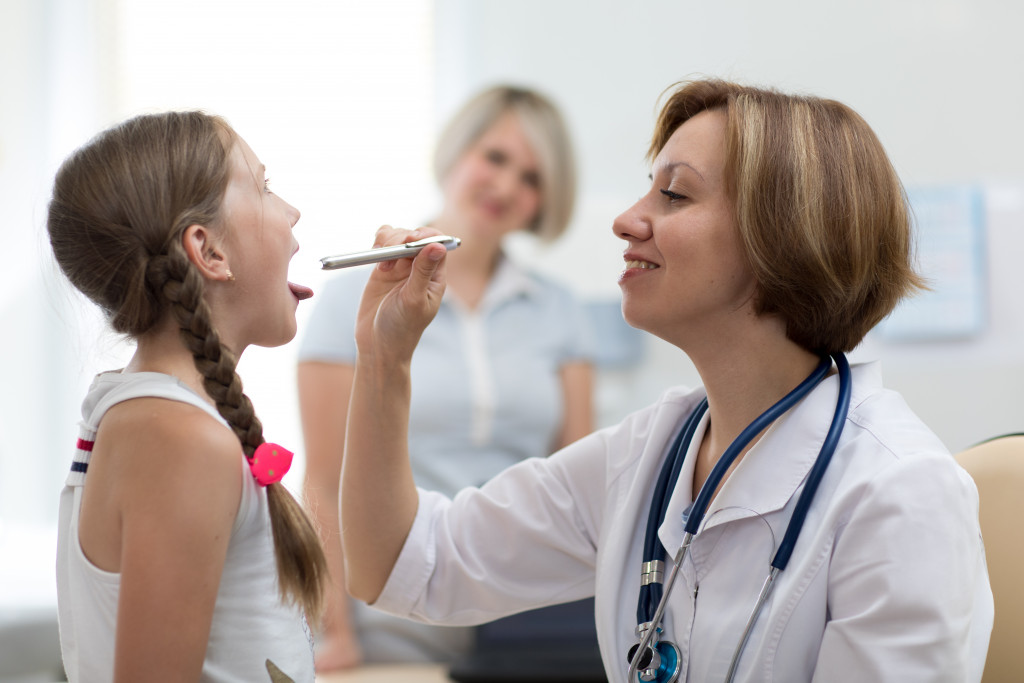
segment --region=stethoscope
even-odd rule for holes
[[[841,352],[822,358],[815,370],[798,386],[753,421],[730,445],[719,459],[693,502],[683,513],[684,537],[675,555],[668,579],[664,582],[666,551],[659,541],[657,533],[664,520],[669,501],[696,430],[708,407],[706,398],[701,401],[688,418],[660,472],[655,488],[645,533],[641,582],[637,613],[639,642],[633,645],[626,656],[630,664],[626,682],[637,680],[646,682],[671,683],[678,677],[681,666],[679,649],[675,644],[660,638],[662,617],[673,585],[712,498],[725,474],[736,458],[752,440],[775,420],[811,392],[828,373],[835,358],[839,376],[839,390],[835,413],[821,449],[810,471],[782,541],[770,565],[770,570],[733,655],[726,678],[727,683],[733,681],[740,658],[755,623],[773,587],[776,576],[786,567],[806,518],[809,507],[838,443],[848,412],[851,394],[851,375],[848,361]]]

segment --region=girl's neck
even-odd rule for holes
[[[210,403],[215,403],[208,395],[203,385],[203,378],[196,366],[192,354],[181,341],[177,324],[170,321],[138,338],[135,352],[123,372],[156,372],[169,375],[178,379]]]

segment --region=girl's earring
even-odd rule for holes
[[[235,281],[235,277],[229,268],[226,271],[226,276],[228,281]]]

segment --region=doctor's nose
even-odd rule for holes
[[[642,210],[643,198],[617,217],[613,222],[613,233],[621,239],[628,241],[642,241],[648,239],[651,235],[651,226],[650,222]]]

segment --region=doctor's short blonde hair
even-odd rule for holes
[[[437,182],[441,184],[458,161],[479,138],[507,112],[516,116],[538,160],[540,188],[540,205],[537,215],[527,229],[544,241],[553,241],[565,231],[573,214],[576,190],[576,171],[571,140],[562,116],[556,107],[548,98],[533,90],[508,86],[495,86],[480,92],[466,103],[449,121],[439,136],[434,155],[434,171]]]
[[[785,321],[789,338],[807,350],[822,353],[849,351],[906,296],[925,285],[913,267],[910,213],[904,189],[881,144],[866,122],[854,110],[834,100],[794,95],[713,79],[688,82],[678,85],[662,108],[648,153],[652,160],[679,126],[702,111],[722,111],[726,117],[726,183],[747,262],[756,278],[755,310],[761,315],[778,315]]]

